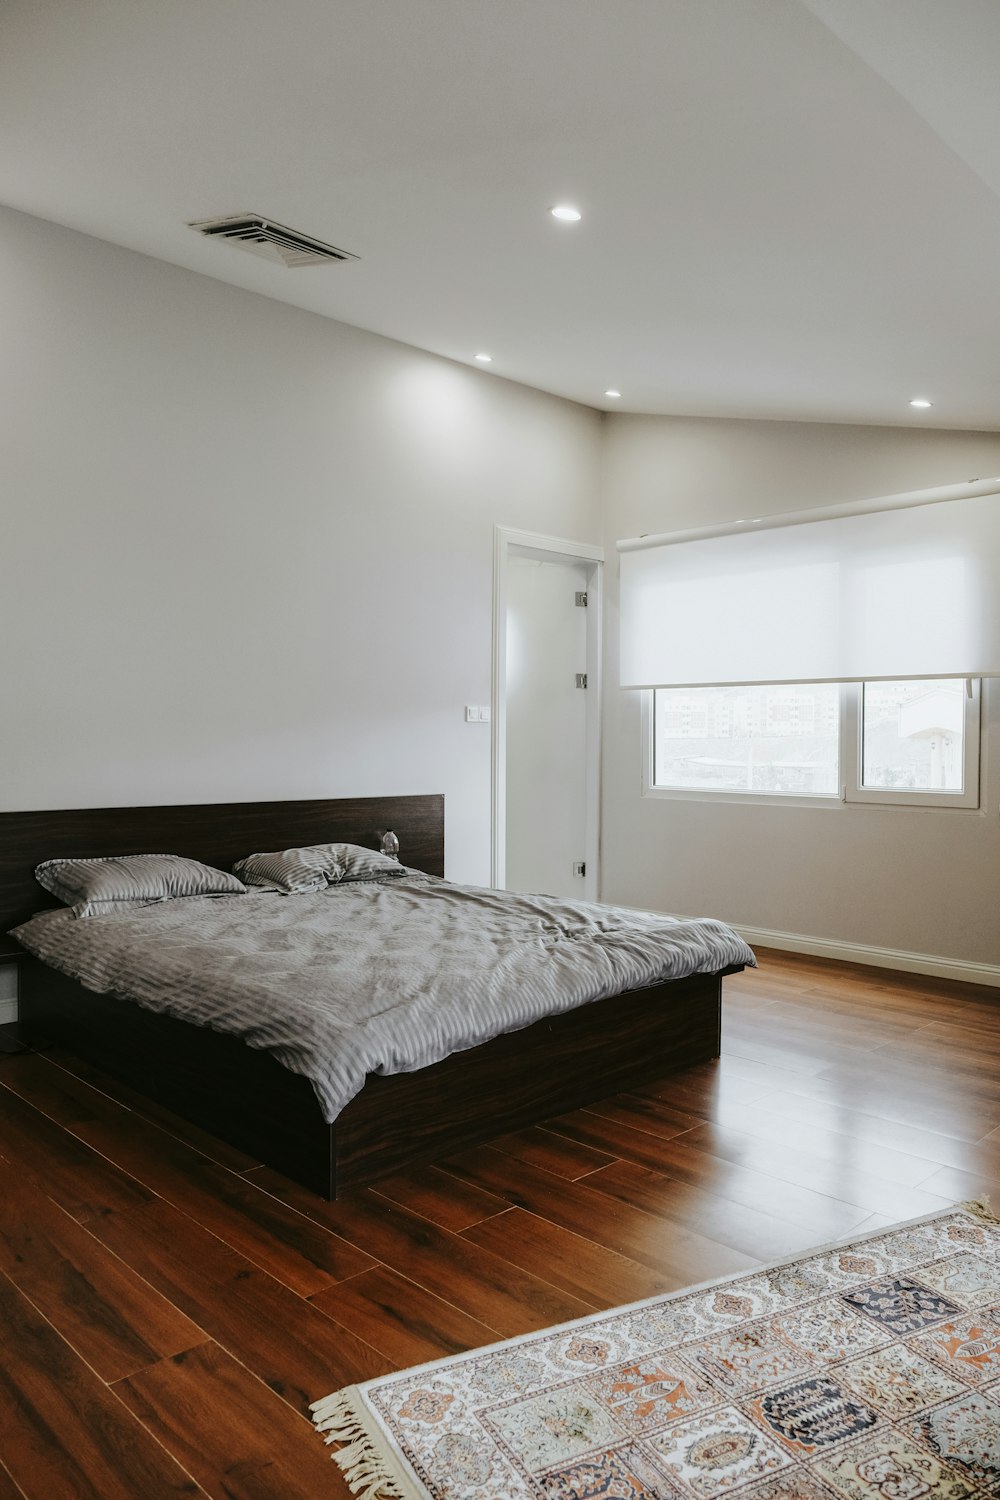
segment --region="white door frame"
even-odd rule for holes
[[[597,546],[498,526],[494,527],[492,732],[492,885],[502,889],[505,879],[506,811],[506,661],[508,561],[511,553],[547,561],[588,564],[587,661],[588,692],[586,730],[587,802],[586,817],[584,899],[599,899],[600,817],[601,679],[604,550]]]

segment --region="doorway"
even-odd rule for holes
[[[598,548],[498,529],[494,629],[494,884],[507,889],[594,900],[599,891],[599,803],[601,554]]]

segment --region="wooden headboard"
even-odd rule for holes
[[[161,853],[184,855],[225,870],[250,853],[328,842],[348,842],[377,849],[383,832],[393,830],[399,839],[401,862],[431,874],[444,875],[444,797],[438,794],[395,797],[16,812],[0,813],[0,955],[23,951],[7,931],[36,912],[59,904],[34,880],[34,866],[49,858]]]

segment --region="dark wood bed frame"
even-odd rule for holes
[[[180,1115],[329,1199],[341,1188],[368,1183],[414,1163],[431,1160],[719,1055],[722,976],[735,968],[632,991],[536,1022],[411,1074],[373,1075],[332,1125],[324,1121],[310,1083],[243,1041],[90,990],[36,960],[21,961],[19,1029],[23,1040],[33,1046],[57,1043]],[[34,866],[51,857],[167,852],[182,854],[225,869],[250,852],[338,840],[377,848],[384,830],[398,834],[402,862],[435,875],[444,874],[444,802],[440,795],[378,798],[0,813],[0,957],[24,952],[7,931],[36,912],[57,905],[33,880]]]

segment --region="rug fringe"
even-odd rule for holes
[[[376,1447],[361,1420],[349,1390],[342,1390],[310,1406],[315,1427],[323,1433],[327,1444],[338,1442],[346,1445],[331,1455],[341,1469],[348,1488],[361,1500],[406,1500],[406,1493]]]
[[[960,1205],[963,1210],[986,1223],[1000,1226],[1000,1218],[992,1209],[989,1197],[985,1195],[977,1199],[966,1201]]]

